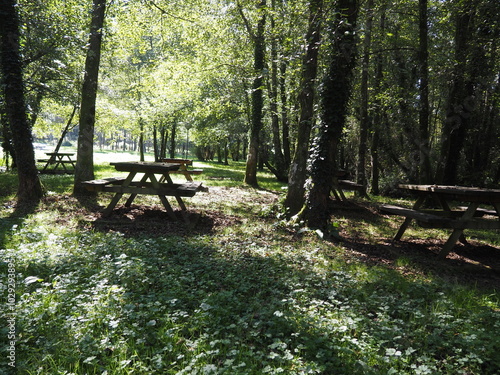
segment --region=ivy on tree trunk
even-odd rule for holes
[[[320,111],[321,120],[318,130],[318,134],[313,145],[311,156],[312,161],[311,168],[311,187],[308,193],[305,206],[303,210],[303,217],[309,227],[327,230],[329,223],[330,215],[328,202],[337,167],[336,153],[346,118],[352,83],[353,70],[355,65],[356,47],[355,27],[358,10],[357,0],[340,0],[338,4],[337,13],[328,29],[330,44],[330,54],[331,58],[326,75],[321,85],[320,98]]]
[[[254,79],[252,90],[252,120],[250,132],[249,152],[248,152],[244,182],[253,186],[258,186],[257,175],[257,168],[259,144],[260,144],[259,135],[262,128],[263,96],[263,77],[265,65],[265,19],[266,21],[265,12],[266,1],[262,0],[257,7],[262,13],[258,22],[257,31],[254,37],[254,69],[256,76]]]
[[[22,66],[19,51],[19,21],[17,13],[15,0],[0,0],[0,13],[1,63],[3,80],[2,85],[6,112],[12,135],[16,159],[16,163],[18,174],[18,184],[17,199],[19,204],[24,204],[28,202],[39,200],[43,194],[43,190],[36,168],[31,129],[29,125],[25,102]]]
[[[305,184],[307,176],[307,162],[309,151],[309,145],[311,129],[313,124],[315,115],[314,110],[316,83],[318,64],[319,47],[321,38],[320,31],[321,27],[323,0],[315,0],[310,2],[309,7],[309,24],[306,36],[307,43],[306,52],[303,58],[302,67],[302,76],[301,91],[299,95],[300,109],[300,116],[297,133],[297,143],[292,163],[289,170],[288,187],[287,195],[284,203],[290,216],[297,214],[303,206],[305,201]]]

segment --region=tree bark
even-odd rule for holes
[[[428,14],[427,4],[428,0],[419,0],[419,47],[418,56],[419,78],[419,94],[420,98],[419,103],[419,162],[418,179],[420,184],[426,184],[431,182],[431,169],[430,150],[429,127],[429,118],[430,114],[429,103],[429,83],[428,60],[429,53],[428,50]]]
[[[78,108],[77,104],[76,106],[75,104],[72,112],[61,135],[55,148],[53,152],[56,153],[58,153],[60,148],[61,147],[65,137],[72,123],[74,117]]]
[[[377,97],[380,92],[382,82],[384,74],[382,56],[381,54],[377,54],[376,57],[375,69],[374,92],[373,96],[375,97],[373,104],[374,110],[372,118],[372,128],[373,132],[371,150],[372,167],[371,190],[371,194],[378,195],[380,191],[379,187],[380,175],[379,171],[380,165],[379,150],[381,129],[385,128],[382,125],[384,116],[382,112],[381,100]],[[380,34],[385,35],[386,8],[383,6],[380,19]]]
[[[283,152],[284,159],[285,165],[289,166],[291,162],[291,156],[290,135],[288,115],[287,100],[286,74],[287,66],[287,62],[283,60],[280,66],[280,78],[279,80],[280,84],[281,118],[282,130]]]
[[[140,157],[140,161],[144,161],[145,159],[144,151],[145,153],[144,146],[144,122],[142,118],[140,118],[139,121],[140,130],[138,146],[139,148]]]
[[[261,0],[258,6],[259,11],[262,12],[257,27],[257,31],[254,38],[254,71],[256,75],[253,82],[252,93],[252,120],[250,132],[250,139],[246,165],[244,182],[252,186],[258,186],[257,175],[258,152],[260,143],[260,132],[262,128],[263,96],[263,77],[265,64],[265,37],[264,33],[265,25],[265,12],[266,0]]]
[[[364,190],[363,195],[366,195],[367,180],[366,171],[366,160],[368,141],[368,132],[370,127],[369,106],[369,94],[368,90],[371,46],[371,40],[373,17],[373,0],[368,0],[367,7],[367,15],[365,32],[365,36],[363,42],[362,73],[361,71],[361,97],[360,120],[360,130],[358,154],[357,175],[357,183],[358,183],[364,186]]]
[[[73,193],[76,195],[89,195],[96,194],[87,191],[81,183],[82,181],[94,179],[94,170],[93,147],[97,91],[102,39],[102,29],[104,24],[106,0],[94,0],[93,6],[89,45],[86,58],[84,79],[82,89],[82,97],[80,114],[78,144],[77,159],[75,170],[74,188]]]
[[[314,107],[319,48],[320,47],[323,0],[312,0],[309,5],[309,24],[306,36],[307,45],[302,64],[302,76],[301,91],[299,95],[300,111],[300,116],[297,134],[297,143],[289,172],[287,197],[284,204],[290,216],[297,214],[303,207],[305,200],[305,184],[307,176],[307,161],[309,154],[309,147],[310,135],[314,119]]]
[[[277,180],[281,182],[288,182],[288,166],[285,162],[280,134],[280,129],[278,107],[278,46],[275,28],[275,21],[273,16],[270,21],[271,25],[272,40],[271,43],[271,79],[268,85],[269,89],[269,95],[271,118],[271,127],[273,136],[274,160],[275,168],[272,169],[272,173],[276,176]],[[272,0],[272,8],[275,12],[275,0]]]
[[[469,126],[469,119],[474,108],[474,102],[472,78],[468,74],[468,69],[467,65],[469,56],[469,49],[471,42],[472,31],[471,28],[473,24],[472,18],[475,11],[476,1],[471,2],[464,2],[459,7],[456,24],[455,37],[455,62],[451,87],[447,105],[446,118],[443,126],[442,135],[441,164],[437,174],[436,180],[441,183],[453,185],[457,180],[458,166],[465,139]]]
[[[170,138],[171,138],[170,158],[175,158],[176,150],[176,143],[177,123],[177,119],[174,119],[172,125],[172,129]]]
[[[357,19],[358,7],[357,0],[338,0],[338,11],[333,24],[329,27],[331,44],[330,51],[331,58],[326,75],[322,84],[320,108],[321,120],[312,153],[311,180],[312,184],[306,202],[302,216],[309,227],[328,231],[330,216],[328,203],[337,168],[336,156],[339,142],[345,122],[348,104],[351,92],[352,80],[356,54],[355,24]]]
[[[16,0],[0,0],[0,14],[1,64],[3,80],[2,84],[7,116],[11,131],[16,158],[16,162],[18,174],[18,181],[17,200],[20,205],[39,200],[43,195],[43,190],[36,168],[31,129],[29,125],[25,101],[22,65],[19,50],[19,21],[16,9]]]

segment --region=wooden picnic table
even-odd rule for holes
[[[366,190],[364,186],[348,179],[349,177],[349,172],[342,170],[338,170],[335,175],[331,191],[336,200],[341,201],[348,201],[344,193],[345,190],[350,191],[355,191],[363,193],[363,191],[366,195]]]
[[[464,229],[500,229],[500,189],[489,189],[474,187],[431,185],[400,184],[397,188],[408,191],[417,195],[417,199],[412,209],[391,205],[381,205],[381,210],[387,213],[405,216],[405,220],[401,225],[394,239],[398,242],[413,219],[423,227],[452,229],[451,234],[438,255],[443,258],[447,256],[457,241],[467,243],[463,233]],[[436,203],[438,209],[427,210],[422,206],[429,200]]]
[[[179,169],[168,172],[171,174],[183,174],[187,181],[193,181],[192,175],[198,175],[204,172],[202,169],[194,169],[187,167],[192,166],[193,162],[192,160],[188,159],[166,158],[158,160],[161,162],[179,164]]]
[[[56,174],[60,173],[74,174],[75,162],[71,157],[75,154],[73,153],[49,152],[44,154],[50,157],[47,159],[39,159],[38,162],[45,163],[43,168],[39,173]],[[68,169],[66,165],[71,165],[74,169]]]
[[[179,169],[180,164],[173,163],[151,162],[114,162],[109,164],[114,166],[117,171],[128,172],[127,177],[113,177],[82,182],[89,191],[108,192],[114,192],[115,194],[111,201],[104,211],[102,216],[109,216],[116,205],[124,194],[131,194],[127,200],[125,206],[130,206],[138,194],[153,195],[157,195],[160,199],[170,217],[174,220],[177,220],[174,212],[166,196],[171,196],[175,197],[181,209],[182,216],[187,224],[190,223],[187,213],[187,209],[181,197],[192,197],[201,189],[201,182],[197,182],[189,181],[181,184],[173,182],[170,176],[170,172]],[[139,181],[133,179],[139,174],[143,174]]]

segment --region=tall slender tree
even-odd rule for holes
[[[259,135],[263,125],[262,119],[263,107],[263,77],[265,65],[265,42],[266,0],[261,0],[258,5],[259,19],[256,32],[253,38],[254,46],[254,73],[255,75],[252,88],[252,121],[250,131],[250,139],[245,174],[244,182],[252,186],[258,186],[257,175],[258,154],[260,143]]]
[[[320,103],[320,111],[321,120],[318,131],[318,135],[313,146],[311,173],[311,187],[308,193],[305,207],[303,212],[305,221],[309,227],[327,230],[330,219],[330,215],[328,202],[337,169],[337,163],[336,156],[339,143],[345,123],[351,91],[353,73],[356,55],[356,38],[355,29],[358,11],[358,0],[339,0],[336,13],[329,25],[328,30],[330,45],[330,61],[327,73],[322,83]]]
[[[457,1],[457,7],[455,37],[455,61],[447,107],[447,113],[442,132],[442,148],[441,152],[442,162],[438,171],[437,180],[442,183],[452,185],[456,183],[459,164],[465,139],[471,125],[471,115],[474,108],[475,72],[472,65],[471,52],[473,43],[475,16],[479,0],[465,2]]]
[[[93,179],[94,175],[93,147],[95,119],[99,69],[101,53],[102,34],[105,16],[106,0],[94,0],[93,5],[91,27],[87,55],[85,65],[85,74],[82,89],[82,100],[80,109],[79,132],[78,141],[77,160],[75,168],[74,191],[74,195],[87,195],[91,194],[81,185],[82,181]]]
[[[305,201],[305,184],[307,176],[307,163],[309,152],[309,146],[311,130],[314,122],[315,114],[314,110],[318,64],[318,60],[321,37],[321,29],[323,13],[323,0],[312,0],[309,4],[309,22],[306,37],[307,44],[302,64],[302,74],[301,91],[299,95],[300,111],[300,116],[297,133],[297,142],[291,166],[289,172],[287,195],[285,201],[285,206],[289,215],[296,215],[302,208]]]
[[[357,182],[364,186],[364,190],[366,194],[367,181],[366,170],[366,161],[368,136],[371,120],[369,116],[369,74],[371,50],[372,30],[374,7],[374,0],[368,0],[366,5],[367,9],[367,13],[365,31],[365,35],[363,41],[361,80],[360,127],[358,154],[357,177]]]
[[[278,181],[287,182],[288,172],[288,166],[285,162],[285,157],[282,148],[282,144],[280,136],[278,105],[278,38],[274,13],[276,13],[276,0],[271,1],[273,14],[270,18],[271,30],[272,37],[271,44],[271,78],[268,84],[271,118],[271,125],[274,150],[274,166],[268,165],[278,180]]]
[[[429,94],[428,49],[428,0],[419,0],[419,47],[417,60],[419,69],[419,147],[420,151],[419,156],[419,166],[418,175],[419,183],[430,183],[431,177],[430,145],[429,136],[429,118],[430,114],[429,101]]]
[[[43,190],[36,168],[31,129],[28,120],[25,102],[22,65],[19,49],[19,19],[16,9],[17,5],[15,0],[0,0],[0,17],[1,59],[3,93],[7,115],[13,139],[19,181],[17,195],[18,204],[24,204],[30,201],[39,200],[43,194]]]

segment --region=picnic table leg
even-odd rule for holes
[[[54,160],[54,156],[50,156],[42,170],[42,171],[46,171],[49,166]]]
[[[188,214],[187,209],[181,197],[179,196],[175,196],[176,199],[181,209],[181,214],[183,218],[187,225],[190,225],[189,215]]]
[[[408,227],[412,220],[412,218],[408,217],[406,217],[404,221],[401,225],[398,231],[393,240],[395,241],[399,241]],[[425,196],[421,195],[423,196],[419,196],[413,207],[414,210],[417,210],[422,204],[425,200]]]
[[[116,205],[123,195],[123,193],[117,192],[113,198],[110,203],[103,212],[103,217],[105,217],[109,216]],[[130,173],[124,181],[122,185],[124,187],[128,187],[135,176],[137,172],[130,172]]]
[[[127,200],[125,204],[126,207],[130,207],[133,202],[138,194],[134,193],[130,195],[130,196]],[[148,175],[146,173],[141,180],[140,182],[143,183],[148,179]]]
[[[165,195],[158,195],[166,210],[171,219],[175,221],[177,219],[173,210],[168,200]],[[160,185],[154,174],[153,174],[148,175],[148,176],[152,184],[155,189],[160,189]],[[168,174],[164,174],[161,180],[166,179],[168,183],[169,182],[171,183],[172,182]]]
[[[408,227],[412,220],[412,218],[407,217],[401,225],[397,233],[394,238],[394,241],[399,241]]]
[[[103,217],[105,217],[109,216],[116,205],[123,195],[123,193],[121,193],[117,192],[110,203],[103,212]]]
[[[163,204],[168,214],[172,220],[176,221],[177,219],[173,210],[165,195],[159,195],[158,196]]]
[[[497,216],[500,218],[500,203],[496,202],[491,204],[494,206],[494,207],[496,211]]]
[[[188,216],[187,209],[181,197],[176,195],[175,197],[181,209],[181,214],[186,224],[189,225],[191,224]],[[166,173],[161,177],[161,181],[166,181],[166,182],[171,184],[173,183],[170,174]],[[173,215],[173,211],[168,201],[165,196],[160,196],[160,199],[164,199],[172,212],[172,213],[171,217]],[[167,212],[168,210],[167,206],[165,206],[167,208]],[[176,219],[175,217],[174,215],[174,219]]]
[[[337,201],[341,201],[342,200],[339,195],[336,189],[336,186],[333,186],[331,190],[332,193]]]
[[[435,196],[436,201],[440,204],[444,211],[450,212],[452,211],[448,203],[444,197],[440,196],[436,197]],[[467,240],[464,234],[463,233],[459,236],[458,240],[463,244],[468,244]]]
[[[441,250],[438,255],[441,258],[446,258],[446,257],[455,245],[458,240],[463,236],[463,228],[454,229],[452,233]],[[472,202],[465,212],[463,216],[458,221],[466,221],[472,219],[475,213],[475,212],[479,205],[478,203]]]
[[[188,170],[184,168],[183,170],[183,174],[185,177],[187,181],[192,182],[193,180],[191,176],[191,175]]]

